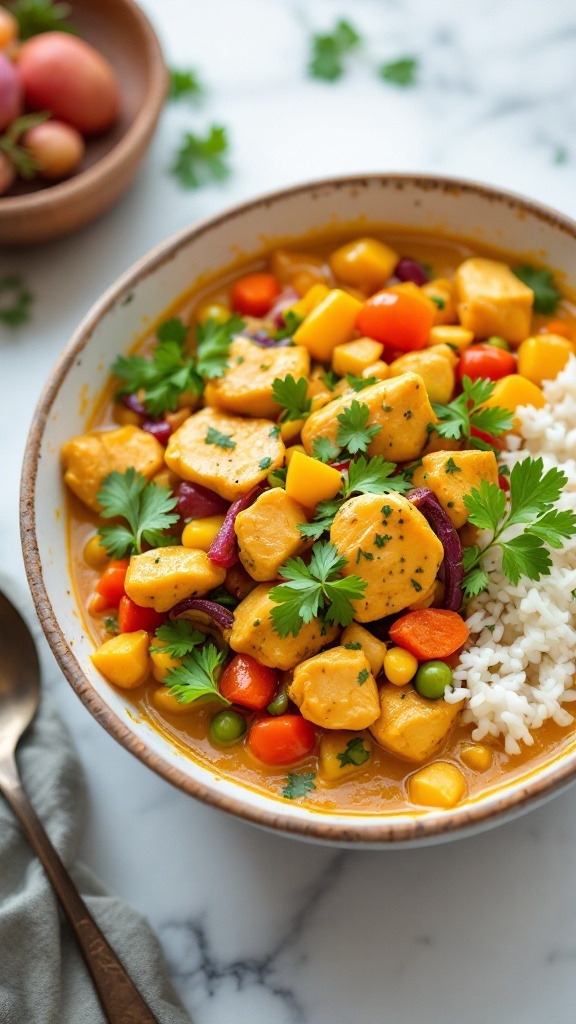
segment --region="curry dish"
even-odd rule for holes
[[[576,533],[576,515],[558,509],[567,476],[532,457],[518,459],[524,412],[546,408],[546,384],[574,363],[575,308],[558,290],[551,272],[451,241],[377,233],[372,236],[280,248],[184,297],[133,353],[119,356],[88,432],[65,443],[62,458],[68,492],[72,575],[95,643],[94,664],[111,685],[124,689],[137,708],[187,754],[256,789],[322,809],[379,813],[412,809],[449,808],[517,775],[573,740],[570,714],[549,714],[522,744],[512,729],[473,719],[473,701],[461,700],[459,669],[471,645],[469,617],[499,571],[510,588],[554,573],[554,552]]]

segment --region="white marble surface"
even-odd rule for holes
[[[167,109],[145,168],[125,200],[98,223],[60,244],[0,255],[0,273],[21,271],[37,297],[32,323],[15,332],[0,326],[1,564],[18,591],[25,585],[18,540],[19,470],[27,429],[44,380],[75,325],[104,287],[152,245],[191,221],[265,189],[325,174],[388,169],[447,172],[515,188],[576,216],[576,9],[572,0],[477,0],[473,5],[452,0],[244,0],[146,0],[170,62],[198,66],[211,92],[202,109],[183,105]],[[163,944],[173,978],[197,1024],[327,1024],[386,1020],[394,1024],[486,1024],[487,1019],[516,1024],[573,1024],[576,989],[576,789],[521,820],[474,839],[416,852],[341,853],[265,834],[192,801],[149,772],[100,729],[77,700],[46,651],[45,676],[76,739],[89,783],[89,818],[83,856],[108,885],[149,916]],[[203,129],[213,119],[231,127],[234,173],[225,185],[186,194],[165,172],[181,128]],[[368,39],[365,58],[354,60],[346,80],[331,86],[305,78],[309,28],[327,29],[338,15],[347,15]],[[418,87],[402,91],[378,82],[372,65],[406,53],[414,53],[423,63]]]

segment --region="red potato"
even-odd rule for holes
[[[50,110],[54,117],[68,123],[84,135],[97,134],[109,128],[118,116],[120,104],[120,94],[115,72],[106,59],[86,42],[61,32],[46,32],[27,41],[21,47],[17,67],[23,82],[26,102],[33,110]]]
[[[4,132],[9,125],[22,114],[24,105],[24,93],[21,79],[13,63],[4,55],[0,53],[0,132]]]
[[[71,175],[80,162],[84,154],[85,148],[83,137],[76,129],[60,121],[50,120],[31,128],[23,137],[22,144],[41,165],[39,176],[45,179],[53,181],[61,180]]]
[[[11,44],[17,39],[18,33],[18,23],[15,17],[4,7],[0,7],[0,49],[3,49]]]
[[[9,159],[6,154],[0,151],[0,196],[5,194],[12,184],[15,178],[16,174],[14,166]]]

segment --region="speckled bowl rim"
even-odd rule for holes
[[[22,469],[20,515],[21,539],[27,576],[39,620],[55,657],[66,678],[92,715],[115,739],[151,769],[178,788],[208,804],[267,829],[322,843],[381,847],[446,841],[499,823],[544,801],[576,776],[576,749],[564,757],[561,764],[542,775],[547,763],[533,770],[527,779],[512,781],[499,792],[492,791],[488,807],[482,798],[430,817],[417,812],[408,822],[404,812],[400,820],[392,813],[357,824],[353,813],[346,824],[331,822],[329,812],[316,812],[314,817],[304,821],[287,816],[272,800],[270,809],[251,806],[244,795],[251,788],[238,783],[238,797],[225,795],[210,786],[193,779],[155,753],[106,705],[84,674],[61,629],[44,582],[35,525],[35,495],[37,467],[44,430],[62,381],[91,338],[98,323],[140,280],[172,259],[193,238],[198,238],[225,221],[301,193],[361,187],[379,182],[388,187],[413,187],[427,191],[446,191],[460,195],[475,195],[528,213],[576,239],[576,222],[546,206],[515,193],[466,179],[407,173],[382,173],[320,179],[265,193],[195,223],[162,242],[127,270],[95,303],[72,336],[50,376],[36,408],[26,447]]]

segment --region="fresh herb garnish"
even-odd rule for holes
[[[347,374],[346,379],[350,387],[357,393],[361,391],[365,388],[377,383],[378,383],[378,378],[372,376],[368,377],[358,377],[351,374]]]
[[[364,668],[359,672],[358,677],[358,681],[359,685],[363,685],[364,682],[366,682],[370,674],[368,669]]]
[[[204,92],[204,88],[200,81],[196,72],[192,69],[187,69],[169,68],[169,75],[170,80],[169,89],[169,100],[178,100],[183,97],[188,97],[194,99],[200,98]]]
[[[512,268],[514,274],[534,292],[534,302],[533,307],[535,312],[543,314],[552,314],[561,298],[561,293],[553,286],[553,273],[545,268],[537,268],[527,264]]]
[[[196,396],[202,394],[203,382],[197,371],[196,360],[185,351],[188,329],[179,318],[172,318],[161,325],[157,331],[158,342],[152,351],[150,359],[138,355],[118,356],[112,366],[112,373],[126,384],[116,393],[116,398],[143,391],[142,403],[151,416],[158,417],[167,410],[175,412],[181,395],[189,391]]]
[[[214,445],[224,450],[234,450],[236,446],[236,442],[232,440],[232,436],[221,432],[213,427],[209,427],[206,434],[205,443]]]
[[[240,333],[245,326],[245,322],[239,315],[233,315],[223,322],[219,323],[209,318],[204,325],[197,324],[196,332],[197,370],[201,377],[211,380],[221,377],[225,372],[230,352],[230,347],[234,337]]]
[[[287,310],[283,315],[283,326],[278,329],[273,335],[274,340],[278,341],[283,340],[292,336],[303,321],[303,317],[299,316],[291,310]]]
[[[347,448],[351,455],[365,451],[375,435],[382,429],[380,425],[368,426],[370,411],[368,405],[361,403],[354,399],[349,407],[345,409],[336,417],[339,424],[336,440],[341,448]]]
[[[77,34],[75,27],[65,19],[73,12],[70,4],[63,2],[52,2],[52,0],[17,0],[9,6],[10,13],[16,18],[19,28],[19,39],[23,41],[34,36],[45,32],[56,31],[72,34]]]
[[[206,644],[202,649],[194,649],[184,657],[181,664],[170,671],[165,678],[165,684],[169,689],[170,695],[175,697],[179,703],[190,703],[202,697],[214,697],[229,706],[230,702],[220,693],[217,684],[217,676],[218,670],[226,656],[224,652],[219,650],[212,644]]]
[[[104,627],[107,633],[117,635],[118,631],[118,618],[117,614],[112,616],[109,616],[104,619]]]
[[[445,472],[450,475],[455,473],[462,472],[461,467],[459,467],[451,456],[450,456],[447,461],[445,465]]]
[[[177,499],[167,488],[148,481],[131,467],[122,474],[115,470],[106,476],[97,495],[98,501],[102,509],[101,516],[106,519],[117,518],[124,519],[127,525],[117,523],[101,526],[98,531],[102,543],[111,557],[116,559],[141,552],[143,543],[156,547],[166,546],[173,539],[164,532],[178,521],[178,514],[173,511],[177,504]]]
[[[286,483],[287,467],[280,467],[271,471],[267,478],[271,487],[277,487],[284,488]]]
[[[290,558],[280,567],[278,574],[285,582],[272,588],[268,595],[276,606],[270,611],[274,627],[279,636],[298,635],[303,624],[308,623],[317,616],[326,622],[347,626],[352,622],[354,615],[353,601],[361,598],[368,583],[356,575],[340,576],[340,572],[346,565],[346,558],[339,555],[335,546],[326,541],[320,541],[313,545],[311,562],[307,566],[300,557]]]
[[[229,175],[230,170],[225,158],[228,152],[229,146],[226,130],[223,126],[212,125],[204,138],[191,132],[185,132],[183,143],[177,152],[175,160],[171,168],[171,172],[179,181],[182,186],[188,189],[196,189],[212,180],[217,181],[222,180]]]
[[[522,576],[535,581],[549,574],[552,563],[547,548],[561,548],[564,540],[576,534],[576,514],[568,510],[560,511],[554,508],[567,481],[567,475],[556,467],[544,472],[542,457],[535,460],[529,457],[514,466],[510,474],[510,502],[507,510],[506,493],[496,485],[483,480],[478,488],[464,496],[464,503],[469,515],[469,522],[480,529],[492,531],[492,537],[486,547],[472,546],[464,550],[463,564],[465,572],[464,589],[466,600],[478,594],[488,587],[489,578],[482,566],[484,556],[497,545],[502,551],[502,570],[514,586]],[[522,531],[512,536],[506,536],[508,529],[523,525]]]
[[[287,780],[286,784],[282,790],[282,795],[287,799],[294,799],[305,796],[307,793],[316,789],[315,781],[316,773],[295,773],[291,772],[287,774]]]
[[[311,76],[326,81],[334,81],[341,77],[344,71],[344,57],[357,47],[361,41],[361,37],[347,20],[340,19],[331,34],[315,34],[312,39],[312,55],[308,69]]]
[[[301,377],[296,381],[292,375],[287,375],[285,379],[275,378],[273,382],[273,400],[279,405],[283,407],[285,411],[282,417],[284,421],[294,421],[305,418],[309,415],[311,408],[311,398],[307,397],[308,382],[306,377]]]
[[[379,69],[379,74],[382,79],[392,84],[402,87],[412,86],[416,81],[419,63],[416,58],[407,56],[382,64]]]
[[[332,370],[328,370],[322,374],[322,380],[325,385],[329,391],[333,391],[340,381],[341,377]]]
[[[483,439],[472,434],[473,429],[483,432],[495,437],[512,428],[513,422],[513,415],[511,411],[500,407],[485,407],[484,403],[490,398],[494,390],[494,383],[488,379],[476,379],[472,381],[467,375],[462,378],[462,394],[446,405],[433,404],[433,409],[440,421],[433,426],[437,433],[444,438],[459,440],[463,439],[469,446],[484,450],[491,450],[492,446]]]
[[[353,650],[357,651],[362,650],[362,646],[360,642],[349,642],[345,644],[344,645],[345,649]]]
[[[194,628],[189,621],[182,619],[167,623],[157,628],[155,634],[156,639],[161,642],[160,645],[151,645],[150,652],[163,652],[175,658],[183,658],[206,640],[205,634]]]
[[[29,321],[31,313],[31,306],[34,300],[34,296],[28,289],[19,275],[9,273],[0,279],[0,321],[10,327],[17,327]]]
[[[343,768],[349,765],[360,766],[366,763],[370,757],[370,752],[364,744],[363,738],[359,735],[350,739],[347,743],[345,751],[337,754],[337,758],[340,762],[340,767]]]
[[[315,458],[324,463],[329,463],[334,461],[338,456],[340,452],[339,448],[331,442],[329,438],[323,437],[318,437],[313,439],[312,446],[312,453]]]
[[[434,295],[430,296],[432,300],[440,311],[441,311],[445,308],[446,304],[445,300],[441,296]]]
[[[325,532],[329,531],[335,516],[344,502],[355,493],[379,494],[393,491],[403,493],[411,489],[411,483],[401,474],[397,474],[397,467],[394,463],[386,462],[380,454],[369,459],[364,456],[350,462],[347,476],[343,481],[342,487],[336,498],[318,502],[314,519],[311,523],[300,524],[297,529],[306,539],[317,539]]]
[[[267,456],[260,460],[259,466],[262,471],[269,469],[272,463],[272,459]]]

